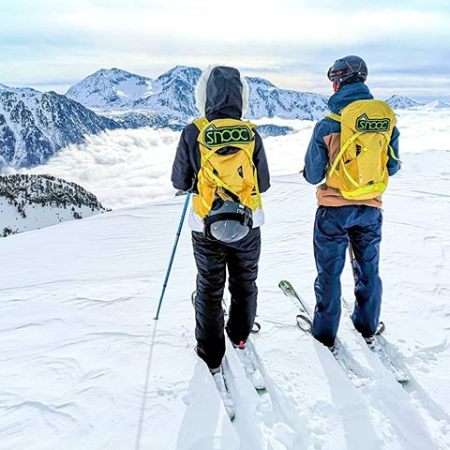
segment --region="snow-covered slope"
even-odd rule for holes
[[[97,115],[80,104],[64,96],[51,92],[44,93],[28,88],[10,88],[4,85],[0,85],[0,166],[5,164],[17,167],[26,167],[44,163],[61,148],[72,143],[81,143],[85,135],[98,133],[104,130],[118,128],[118,124],[112,120]]]
[[[18,175],[0,176],[0,236],[7,236],[13,234],[47,227],[64,221],[83,218],[106,211],[96,197],[78,185],[49,175]]]
[[[414,107],[423,106],[423,103],[421,103],[406,96],[397,95],[393,95],[386,100],[386,101],[394,110],[403,109],[408,109]]]
[[[148,78],[119,69],[115,68],[111,69],[101,69],[87,77],[69,89],[66,94],[67,97],[81,103],[88,108],[111,108],[125,106],[136,100],[151,94],[152,88],[152,80]]]
[[[450,242],[448,232],[450,205],[448,194],[450,153],[442,151],[403,155],[404,171],[392,179],[385,199],[382,274],[384,282],[383,320],[387,323],[386,338],[397,348],[398,357],[414,378],[405,390],[383,368],[355,334],[348,318],[344,314],[339,332],[344,345],[365,377],[361,383],[346,377],[328,350],[301,333],[295,326],[296,309],[276,288],[280,278],[292,279],[312,306],[314,274],[312,231],[315,209],[314,188],[306,184],[299,174],[273,178],[273,188],[263,197],[268,220],[263,230],[263,247],[259,279],[259,320],[263,326],[260,334],[252,337],[268,388],[268,395],[259,397],[249,384],[231,348],[227,352],[237,404],[237,418],[230,424],[206,367],[195,355],[193,308],[189,299],[196,279],[189,232],[184,227],[159,322],[153,320],[164,275],[182,207],[182,198],[125,209],[0,240],[0,266],[8,269],[0,284],[0,373],[1,447],[7,449],[148,449],[183,450],[240,449],[263,450],[333,449],[444,450],[450,448],[450,387],[447,380],[450,367],[449,302]],[[343,295],[352,298],[352,274],[347,265],[343,281]]]
[[[107,70],[103,69],[88,77],[69,89],[67,95],[88,107],[94,107],[106,109],[113,109],[119,107],[126,109],[148,110],[159,115],[186,122],[199,114],[195,104],[195,86],[202,72],[198,68],[185,66],[177,66],[152,81],[146,78],[117,69]],[[281,89],[264,79],[253,77],[247,77],[250,89],[250,107],[247,115],[249,119],[257,119],[263,117],[278,117],[286,119],[316,119],[322,116],[327,109],[327,99],[321,95]],[[123,96],[119,98],[115,93],[119,88],[112,71],[124,72],[134,83],[146,81],[151,87],[151,92],[145,91],[140,98]],[[133,95],[137,93],[139,89],[133,89]]]

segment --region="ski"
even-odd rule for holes
[[[236,415],[235,408],[235,404],[230,392],[229,388],[229,384],[227,380],[227,376],[224,369],[228,367],[226,359],[224,357],[224,362],[220,367],[217,372],[210,372],[213,378],[217,389],[221,398],[230,421],[234,421]]]
[[[391,350],[392,346],[382,334],[385,330],[385,324],[380,321],[380,325],[371,342],[364,340],[369,349],[379,358],[381,362],[392,374],[401,385],[406,386],[410,380],[406,371],[396,362],[394,362],[395,358],[393,353]],[[350,302],[343,298],[342,297],[343,304],[348,316],[351,316],[352,310]]]
[[[264,394],[266,391],[266,385],[263,376],[259,367],[258,359],[254,348],[252,343],[248,339],[244,346],[240,347],[233,346],[235,351],[244,370],[246,376],[254,387],[258,394]]]
[[[258,393],[265,393],[266,388],[262,374],[258,366],[258,359],[256,355],[256,352],[250,340],[247,340],[243,346],[236,346],[232,344],[246,375]],[[254,322],[252,333],[260,332],[261,326],[258,322]],[[228,307],[226,300],[224,298],[222,302],[226,316],[227,315]]]
[[[368,378],[364,372],[341,343],[339,339],[336,339],[335,346],[330,350],[337,362],[344,371],[355,386],[359,387],[368,383]],[[301,296],[297,292],[291,283],[285,279],[279,282],[278,286],[287,297],[291,299],[294,304],[300,312],[296,317],[298,327],[304,332],[311,335],[312,320],[313,318],[312,314],[307,304]]]
[[[216,387],[219,394],[221,398],[226,411],[228,416],[233,423],[236,415],[235,410],[235,404],[229,389],[229,382],[227,381],[227,377],[229,373],[228,363],[225,356],[221,365],[221,366],[217,369],[213,371],[210,370],[212,376]],[[191,295],[191,302],[195,311],[195,305],[196,291],[193,291]],[[226,376],[225,371],[228,371]]]
[[[258,359],[254,348],[248,339],[244,347],[236,347],[232,344],[246,375],[258,393],[261,394],[265,392],[266,388],[262,374],[258,366]],[[225,297],[222,301],[222,305],[225,317],[228,317],[228,306]],[[257,322],[255,322],[251,333],[258,333],[262,326]],[[195,310],[195,302],[196,290],[191,295],[191,301]]]

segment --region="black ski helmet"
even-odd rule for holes
[[[368,72],[367,66],[365,62],[361,57],[354,55],[350,55],[336,60],[333,65],[329,69],[327,75],[330,80],[334,83],[344,84],[358,81],[365,82],[367,78]]]
[[[219,199],[216,199],[215,204],[204,221],[205,227],[205,235],[209,237],[225,243],[229,243],[239,241],[247,235],[253,225],[251,209],[237,202]]]

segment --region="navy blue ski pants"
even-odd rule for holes
[[[313,336],[327,346],[334,345],[341,313],[341,288],[340,277],[344,267],[347,246],[350,240],[355,256],[354,269],[355,283],[355,306],[352,317],[355,328],[364,336],[372,336],[376,331],[379,321],[382,291],[382,284],[379,275],[379,255],[381,238],[382,218],[382,211],[375,207],[354,205],[338,207],[327,207],[321,206],[317,209],[314,230],[314,251],[317,270],[318,274],[315,283],[316,305],[312,329]]]
[[[228,269],[229,279],[228,279],[231,298],[228,321],[226,325],[226,330],[232,342],[238,345],[242,341],[247,339],[253,326],[256,314],[257,302],[257,288],[256,283],[261,246],[261,239],[260,228],[253,228],[249,234],[238,242],[226,244],[206,237],[201,232],[192,232],[192,239],[194,254],[198,272],[197,279],[195,304],[197,352],[210,368],[215,368],[219,367],[225,352],[224,318],[222,302],[226,279],[226,270]]]

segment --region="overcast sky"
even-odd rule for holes
[[[281,87],[324,93],[331,91],[325,72],[334,60],[346,54],[358,54],[365,59],[369,67],[369,84],[378,96],[386,96],[396,92],[420,99],[440,98],[450,100],[450,1],[414,1],[271,0],[229,0],[223,1],[175,0],[0,0],[0,82],[9,85],[34,87],[41,90],[53,89],[64,93],[69,86],[98,69],[117,67],[154,78],[177,64],[203,67],[211,63],[235,65],[248,75],[263,76]]]

